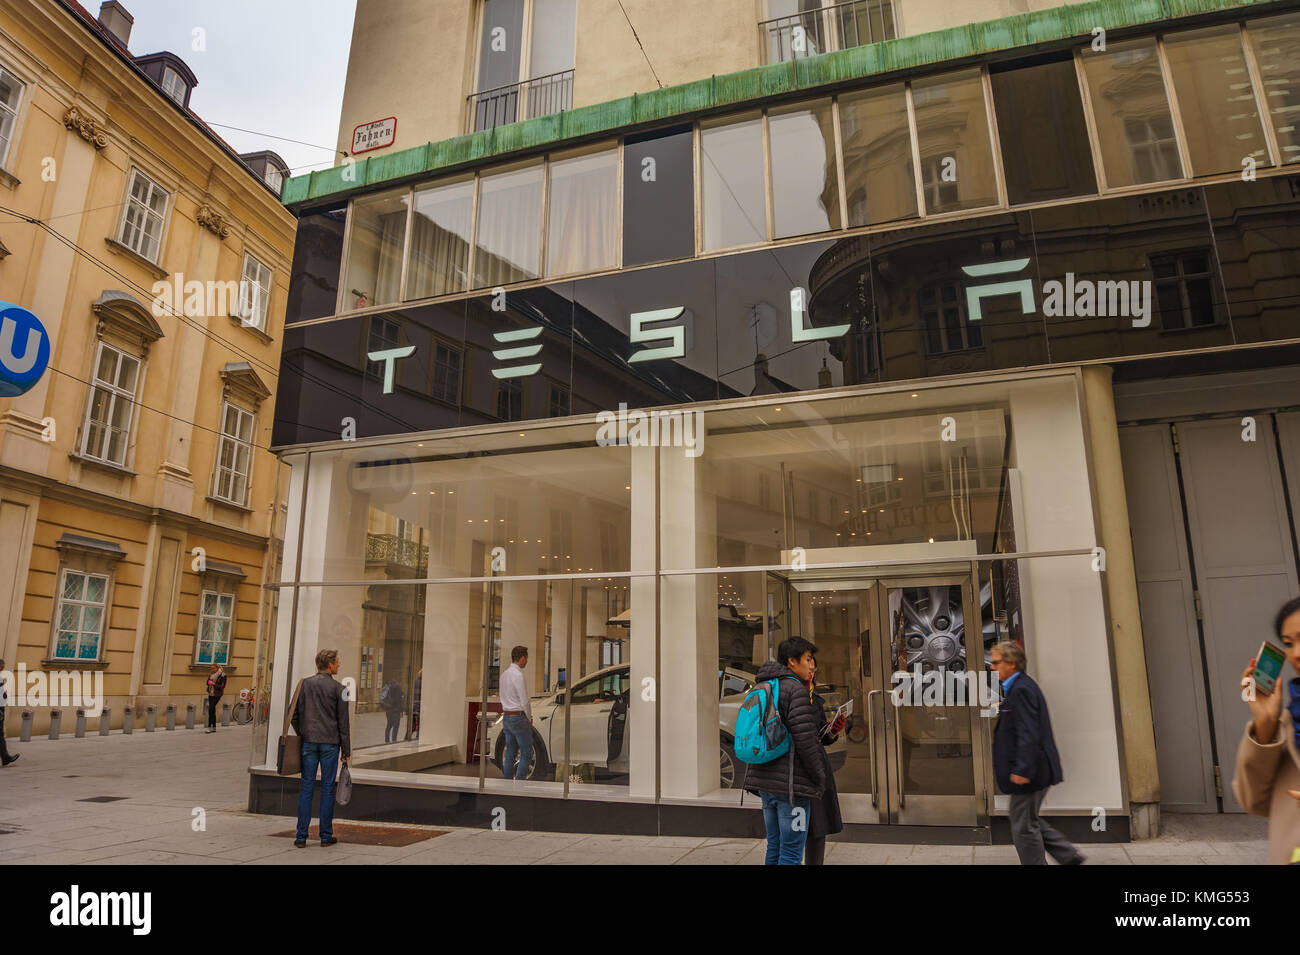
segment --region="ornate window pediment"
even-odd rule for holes
[[[248,362],[231,362],[226,364],[220,373],[224,383],[223,396],[225,400],[244,405],[256,411],[262,401],[271,396],[271,391]]]
[[[164,336],[164,332],[154,317],[149,307],[125,292],[105,289],[91,307],[98,319],[96,334],[98,338],[103,339],[107,331],[135,346],[141,358],[146,357],[150,346]]]

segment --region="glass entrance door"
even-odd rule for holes
[[[794,573],[786,582],[790,630],[774,635],[774,645],[789,635],[801,635],[818,646],[814,686],[828,720],[840,704],[852,699],[853,711],[836,742],[827,747],[845,823],[977,826],[987,824],[988,719],[981,715],[979,688],[984,678],[983,644],[969,580],[959,576],[910,579],[801,579]],[[966,654],[966,624],[974,620],[971,655]]]

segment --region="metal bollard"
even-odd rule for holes
[[[165,727],[167,731],[174,731],[176,728],[176,703],[169,703],[166,708],[166,725]]]
[[[221,726],[228,727],[230,726],[231,713],[231,704],[227,702],[222,704]]]
[[[195,704],[189,703],[187,705],[186,720],[186,730],[192,730],[195,726]]]
[[[110,734],[111,722],[111,708],[106,706],[101,710],[99,722],[99,736],[107,736]]]
[[[50,720],[48,738],[50,740],[58,740],[60,735],[60,730],[62,711],[56,708],[50,711]]]
[[[22,713],[22,719],[20,735],[20,741],[25,743],[30,741],[32,731],[34,716],[34,712],[30,709],[24,709]]]
[[[156,727],[157,705],[152,703],[147,705],[146,710],[146,715],[145,730],[150,733],[154,732]]]
[[[76,718],[74,738],[84,738],[86,734],[86,712],[84,708],[76,708]]]
[[[128,735],[133,732],[134,712],[134,707],[129,705],[124,707],[123,714],[123,725],[122,729],[123,733]]]

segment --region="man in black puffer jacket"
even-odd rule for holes
[[[820,798],[826,784],[825,766],[820,741],[823,719],[812,703],[803,681],[811,678],[814,666],[813,657],[817,648],[802,637],[792,637],[779,644],[777,661],[764,662],[756,677],[757,681],[778,680],[778,712],[791,738],[791,752],[767,763],[748,765],[744,785],[746,790],[761,797],[768,844],[765,864],[801,865],[809,824],[811,800]]]

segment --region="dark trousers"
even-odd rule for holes
[[[208,703],[209,701],[207,720],[207,726],[212,729],[216,729],[216,715],[218,706],[220,701],[220,697],[216,697],[208,696]]]
[[[402,712],[399,710],[395,711],[386,711],[387,721],[385,736],[385,742],[396,742],[398,738]]]
[[[809,835],[805,845],[804,864],[810,866],[824,864],[826,837]]]
[[[1030,793],[1012,794],[1010,798],[1009,816],[1013,841],[1022,865],[1046,865],[1045,849],[1059,864],[1074,864],[1082,861],[1082,856],[1078,849],[1061,833],[1039,817],[1039,811],[1047,793],[1047,788]]]
[[[4,726],[7,716],[7,706],[0,709],[0,761],[7,763],[11,758],[6,745],[4,737]]]

